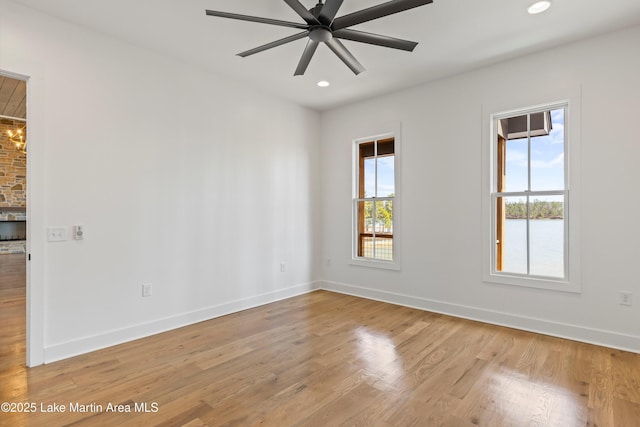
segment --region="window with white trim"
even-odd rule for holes
[[[550,282],[569,282],[569,219],[568,122],[568,103],[560,103],[492,115],[491,180],[490,204],[491,208],[491,276],[498,277],[522,278]]]
[[[354,187],[353,210],[354,224],[353,247],[353,261],[360,261],[384,268],[392,268],[397,267],[397,242],[395,234],[396,219],[393,208],[397,208],[397,185],[396,180],[397,142],[394,134],[388,134],[377,137],[367,138],[355,141],[354,154]]]

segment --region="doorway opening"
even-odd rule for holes
[[[24,369],[26,358],[26,317],[27,217],[27,134],[26,81],[0,74],[0,308],[0,327],[2,331],[0,335],[0,354],[2,354],[1,366],[5,369]]]

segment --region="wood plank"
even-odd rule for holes
[[[624,400],[638,404],[640,404],[640,365],[634,354],[616,350],[610,353],[611,357],[612,367],[613,381],[615,385],[614,394],[614,398]]]
[[[0,76],[0,115],[16,118],[26,118],[26,82],[8,77]]]
[[[611,355],[611,350],[602,348],[594,349],[592,370],[589,390],[588,395],[588,425],[599,426],[614,426],[614,416],[613,393],[615,386],[612,370]]]
[[[614,426],[637,426],[640,421],[640,404],[622,399],[615,399],[613,404],[614,410]]]
[[[12,117],[21,118],[26,118],[26,82],[18,79],[14,90],[7,102],[4,106],[4,115]]]

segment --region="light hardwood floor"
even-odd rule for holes
[[[2,289],[2,332],[0,346],[0,402],[36,403],[36,414],[0,414],[0,425],[61,426],[131,426],[386,426],[640,426],[640,355],[460,319],[324,291],[319,291],[40,367],[24,369],[24,298]],[[51,403],[65,407],[66,413],[42,413]],[[107,412],[109,403],[132,409],[132,413]],[[94,412],[68,412],[77,403]],[[148,412],[135,412],[136,406],[146,403]]]

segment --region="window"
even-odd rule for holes
[[[355,142],[355,162],[354,167],[355,183],[353,204],[354,220],[354,244],[353,259],[384,268],[397,268],[397,243],[394,231],[395,220],[393,207],[397,208],[396,187],[396,139],[391,133],[380,137],[363,139]]]
[[[512,279],[525,279],[514,284],[527,284],[526,280],[530,279],[549,284],[554,282],[569,283],[569,222],[568,123],[568,103],[560,103],[530,109],[492,115],[491,145],[491,192],[490,196],[491,216],[491,263],[490,274],[494,277],[508,277]]]

